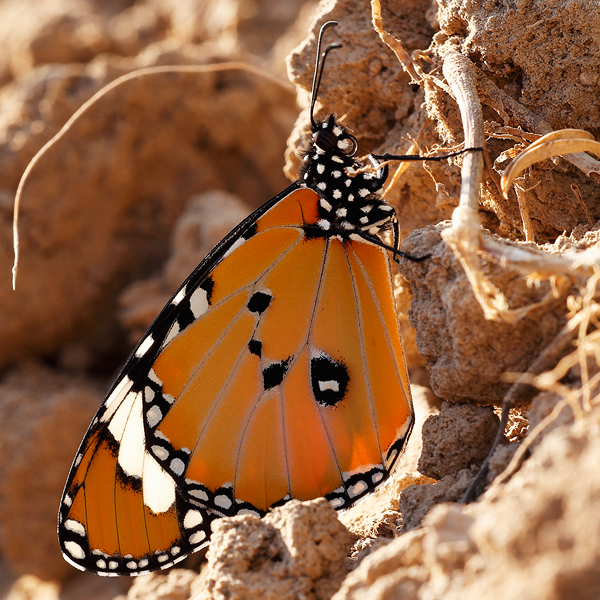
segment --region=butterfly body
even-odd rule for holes
[[[215,518],[243,514],[261,515],[292,498],[306,500],[324,495],[336,509],[347,508],[386,480],[411,431],[414,416],[393,300],[388,252],[375,235],[395,224],[395,211],[377,193],[388,174],[374,159],[368,170],[353,158],[356,140],[333,116],[313,126],[313,142],[305,155],[299,180],[255,211],[218,244],[177,291],[139,343],[100,408],[81,445],[69,475],[59,513],[59,539],[64,556],[72,565],[104,575],[139,574],[170,566],[208,543],[211,523]]]

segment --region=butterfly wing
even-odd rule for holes
[[[103,574],[137,574],[172,565],[208,542],[212,519],[248,512],[260,515],[291,498],[308,499],[325,495],[336,508],[347,508],[386,479],[412,427],[412,405],[394,307],[387,252],[372,243],[317,233],[319,194],[296,183],[256,211],[220,243],[183,284],[140,342],[97,414],[79,450],[66,485],[59,517],[59,539],[64,556],[75,566]]]

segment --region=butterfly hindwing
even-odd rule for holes
[[[209,542],[211,522],[218,517],[249,513],[260,515],[292,498],[304,500],[325,495],[335,508],[347,508],[386,479],[411,430],[413,419],[409,387],[393,301],[388,253],[374,235],[392,220],[393,210],[375,194],[387,174],[384,170],[356,174],[357,163],[334,144],[348,133],[331,118],[320,127],[328,133],[326,152],[315,142],[301,179],[250,215],[205,258],[168,303],[138,345],[99,410],[77,454],[65,490],[59,516],[59,535],[62,551],[73,565],[102,574],[138,574],[172,565]]]

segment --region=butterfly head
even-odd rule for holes
[[[325,152],[334,153],[341,153],[342,156],[353,157],[358,148],[358,143],[355,137],[343,126],[337,121],[335,115],[331,114],[328,119],[322,122],[316,121],[313,126],[313,131],[312,142],[315,148]]]

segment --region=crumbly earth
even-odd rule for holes
[[[0,4],[0,471],[0,596],[16,600],[28,598],[130,599],[370,598],[590,600],[600,597],[600,531],[597,466],[600,440],[596,355],[567,364],[541,392],[530,386],[516,400],[529,408],[529,435],[521,417],[491,459],[487,490],[476,504],[458,504],[488,451],[499,422],[488,405],[499,405],[511,384],[510,374],[530,369],[583,307],[579,294],[587,280],[573,278],[573,287],[554,288],[554,280],[531,281],[497,261],[484,259],[484,274],[505,294],[512,309],[538,301],[540,305],[517,323],[485,320],[463,268],[441,237],[461,194],[460,160],[410,164],[385,195],[399,215],[405,252],[431,258],[419,263],[401,260],[394,284],[418,420],[407,449],[389,483],[354,508],[337,516],[323,500],[288,504],[262,519],[239,517],[219,521],[208,554],[188,560],[177,569],[136,579],[107,579],[76,572],[62,560],[56,540],[56,511],[70,462],[92,416],[120,365],[173,290],[209,249],[243,217],[294,179],[309,129],[307,108],[318,29],[327,19],[340,22],[328,39],[344,45],[330,54],[321,87],[318,114],[338,113],[360,142],[359,154],[421,152],[457,146],[464,138],[460,114],[443,81],[442,62],[448,51],[457,50],[474,62],[487,137],[479,216],[487,231],[501,239],[556,256],[600,247],[598,174],[587,175],[562,158],[535,163],[518,181],[521,191],[504,199],[498,181],[511,156],[551,129],[578,128],[599,132],[600,12],[586,1],[382,0],[383,27],[401,41],[423,79],[414,82],[372,27],[369,3],[357,0],[142,0],[6,0]],[[10,290],[12,208],[15,191],[28,163],[84,102],[108,83],[136,69],[166,64],[195,65],[197,71],[135,78],[101,98],[33,167],[23,193],[20,225],[21,259],[16,293]],[[579,332],[579,351],[597,327],[593,319]],[[582,385],[588,389],[580,405],[574,398]],[[571,343],[546,370],[575,348]]]

